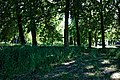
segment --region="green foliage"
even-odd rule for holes
[[[20,14],[21,16],[21,22],[23,30],[24,30],[23,33],[25,32],[25,37],[26,43],[29,38],[27,35],[28,35],[28,33],[35,29],[37,34],[37,42],[42,43],[49,45],[53,44],[55,42],[59,42],[59,41],[63,42],[61,37],[63,37],[63,33],[61,33],[58,29],[57,31],[57,26],[58,28],[61,21],[62,21],[65,10],[65,0],[55,0],[51,1],[47,0],[35,0],[37,1],[29,0],[15,0],[17,1],[11,0],[6,0],[8,1],[1,0],[0,3],[2,3],[0,6],[1,7],[0,10],[1,10],[0,15],[0,41],[8,42],[11,41],[14,36],[18,34],[18,28],[17,19],[17,15]],[[76,31],[74,18],[76,14],[77,15],[79,23],[78,22],[79,26],[80,40],[82,44],[88,44],[88,32],[91,31],[92,41],[93,42],[101,39],[101,35],[100,18],[100,11],[102,8],[103,14],[103,18],[105,30],[105,38],[111,40],[115,40],[117,41],[120,37],[119,35],[120,31],[118,23],[118,10],[119,2],[110,0],[102,1],[102,5],[100,5],[100,2],[96,0],[97,1],[91,0],[70,0],[70,11],[69,9],[71,20],[71,24],[69,28],[70,37],[76,38]],[[94,35],[95,31],[97,35],[96,36],[97,39],[95,39]],[[33,20],[35,22],[32,22],[32,18]]]
[[[89,49],[85,49],[81,47],[68,47],[70,48],[66,50],[65,51],[63,47],[58,47],[56,46],[52,47],[46,46],[40,47],[22,46],[2,46],[4,47],[0,47],[0,79],[7,79],[11,78],[11,79],[16,76],[23,75],[30,73],[36,70],[40,75],[45,74],[51,71],[54,67],[55,66],[65,62],[77,59],[80,63],[81,62],[86,59],[86,60],[89,59],[89,61],[95,61],[101,59],[97,57],[100,55],[107,55],[103,57],[107,59],[120,59],[120,55],[119,52],[120,52],[119,48],[115,49]],[[93,65],[97,67],[95,68],[98,68],[97,64],[95,64]]]
[[[46,42],[45,38],[43,39],[45,40],[41,40],[37,39],[38,40],[41,42],[45,43],[50,43],[56,41],[63,40],[59,38],[61,37],[61,35],[57,29],[56,31],[56,27],[60,24],[59,23],[61,16],[60,15],[62,14],[58,15],[58,8],[61,7],[56,4],[50,3],[50,2],[46,0],[38,1],[40,0],[34,1],[27,1],[29,0],[23,1],[25,0],[17,1],[19,0],[15,1],[13,0],[3,1],[3,0],[1,1],[2,5],[0,5],[2,13],[1,11],[0,16],[1,14],[0,18],[2,19],[0,19],[2,23],[0,23],[0,41],[11,41],[11,40],[14,36],[14,35],[18,34],[18,24],[17,19],[18,14],[21,15],[21,19],[22,21],[20,22],[22,25],[24,31],[22,32],[28,33],[35,28],[37,32],[37,36],[41,35],[39,36],[41,37],[46,37],[50,39],[46,40],[49,42]],[[34,24],[31,20],[32,19],[34,19]],[[26,37],[25,36],[26,40],[28,39],[27,35]],[[32,22],[32,24],[30,23]]]
[[[114,52],[115,56],[118,60],[119,62],[120,60],[120,48],[118,48],[115,52],[115,54]]]
[[[21,46],[11,46],[13,47],[9,46],[7,47],[3,46],[5,47],[0,48],[0,61],[1,65],[0,68],[1,68],[0,72],[0,76],[1,76],[5,77],[3,76],[12,77],[18,75],[25,74],[35,70],[38,70],[38,72],[44,74],[42,73],[46,73],[50,71],[54,66],[54,65],[58,64],[57,65],[64,62],[72,59],[79,56],[76,55],[80,55],[82,50],[82,52],[86,51],[83,49],[85,48],[73,47],[70,48],[66,51],[65,52],[63,47],[37,47],[23,46],[19,47]]]
[[[19,47],[21,46],[12,46],[14,47],[9,46],[8,47],[4,47],[0,48],[0,65],[1,63],[0,68],[1,68],[0,72],[0,76],[8,76],[5,78],[12,77],[18,75],[25,74],[35,70],[38,70],[41,74],[49,72],[53,67],[55,64],[59,64],[69,59],[72,56],[68,53],[64,52],[64,48],[62,47],[37,47],[23,46]],[[69,55],[70,57],[67,56]]]

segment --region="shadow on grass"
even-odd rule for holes
[[[7,64],[3,64],[6,69],[5,68],[6,73],[8,70],[9,72],[5,74],[8,74],[12,72],[12,70],[15,70],[13,73],[14,75],[15,73],[14,80],[58,80],[56,79],[61,80],[110,80],[110,75],[115,72],[118,72],[119,67],[117,58],[115,57],[118,52],[119,54],[119,49],[93,49],[95,48],[90,49],[86,49],[78,47],[71,47],[67,50],[69,51],[64,51],[63,47],[54,47],[56,46],[50,47],[40,47],[22,46],[16,46],[10,47],[6,46],[8,47],[1,48],[1,53],[2,57],[0,57],[1,61],[6,61]],[[13,67],[10,67],[11,63],[13,65]],[[39,72],[43,72],[44,73],[44,74],[39,73]],[[16,71],[14,68],[15,65],[16,67]],[[19,73],[17,76],[16,73]],[[9,71],[10,69],[11,71],[11,72]],[[44,71],[45,71],[46,71],[45,74]],[[8,58],[9,56],[9,60]],[[20,72],[21,70],[21,74]],[[11,79],[13,80],[13,78]],[[11,62],[10,61],[11,59]],[[25,71],[27,72],[24,72]]]
[[[112,57],[113,58],[109,58],[110,54],[105,54],[109,52],[108,49],[105,49],[103,52],[102,48],[99,52],[101,52],[96,54],[97,55],[93,55],[89,53],[82,53],[82,56],[81,57],[78,57],[73,60],[69,61],[70,62],[63,63],[60,65],[55,67],[55,69],[49,73],[45,75],[44,74],[44,79],[54,80],[58,79],[59,80],[110,80],[110,78],[111,74],[115,72],[119,72],[119,65],[117,61],[117,60]],[[119,52],[118,50],[117,48],[117,50],[113,50],[112,54],[113,53]],[[109,50],[111,50],[110,48]],[[82,57],[82,60],[81,58]]]

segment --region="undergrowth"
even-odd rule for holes
[[[5,46],[1,48],[0,49],[0,79],[6,79],[13,78],[15,76],[28,73],[33,71],[36,70],[39,72],[37,73],[44,74],[49,72],[55,67],[53,66],[58,65],[62,63],[63,62],[74,59],[79,57],[82,61],[82,58],[83,54],[81,53],[87,53],[91,55],[87,57],[91,57],[91,59],[96,59],[98,54],[100,53],[104,53],[109,55],[109,57],[112,56],[116,56],[117,54],[117,58],[120,58],[120,49],[104,49],[106,50],[98,49],[86,49],[78,47],[71,47],[67,50],[63,50],[65,49],[62,47],[43,47],[37,46],[39,47],[23,46]]]

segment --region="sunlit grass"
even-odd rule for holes
[[[88,76],[93,76],[97,74],[90,72],[85,72],[87,73],[83,73]]]
[[[91,69],[95,67],[93,65],[89,65],[85,67],[87,68],[85,69]]]
[[[74,59],[73,61],[62,63],[64,65],[69,65],[76,62],[75,61]]]
[[[104,60],[100,63],[105,64],[110,64],[110,61],[108,60]]]
[[[113,80],[120,80],[120,72],[115,72],[117,73],[114,73],[109,77]]]
[[[117,71],[117,65],[112,65],[108,67],[104,67],[100,69],[104,71],[101,72],[104,74],[106,74]]]

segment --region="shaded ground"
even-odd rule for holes
[[[23,75],[16,77],[15,76],[15,80],[110,80],[110,78],[111,74],[115,72],[119,72],[118,66],[115,58],[108,58],[107,54],[101,53],[94,55],[87,53],[82,53],[82,58],[79,56],[78,56],[73,59],[69,61],[66,61],[66,62],[59,65],[56,65],[54,69],[51,72],[44,75],[41,75],[34,71],[34,72]]]

